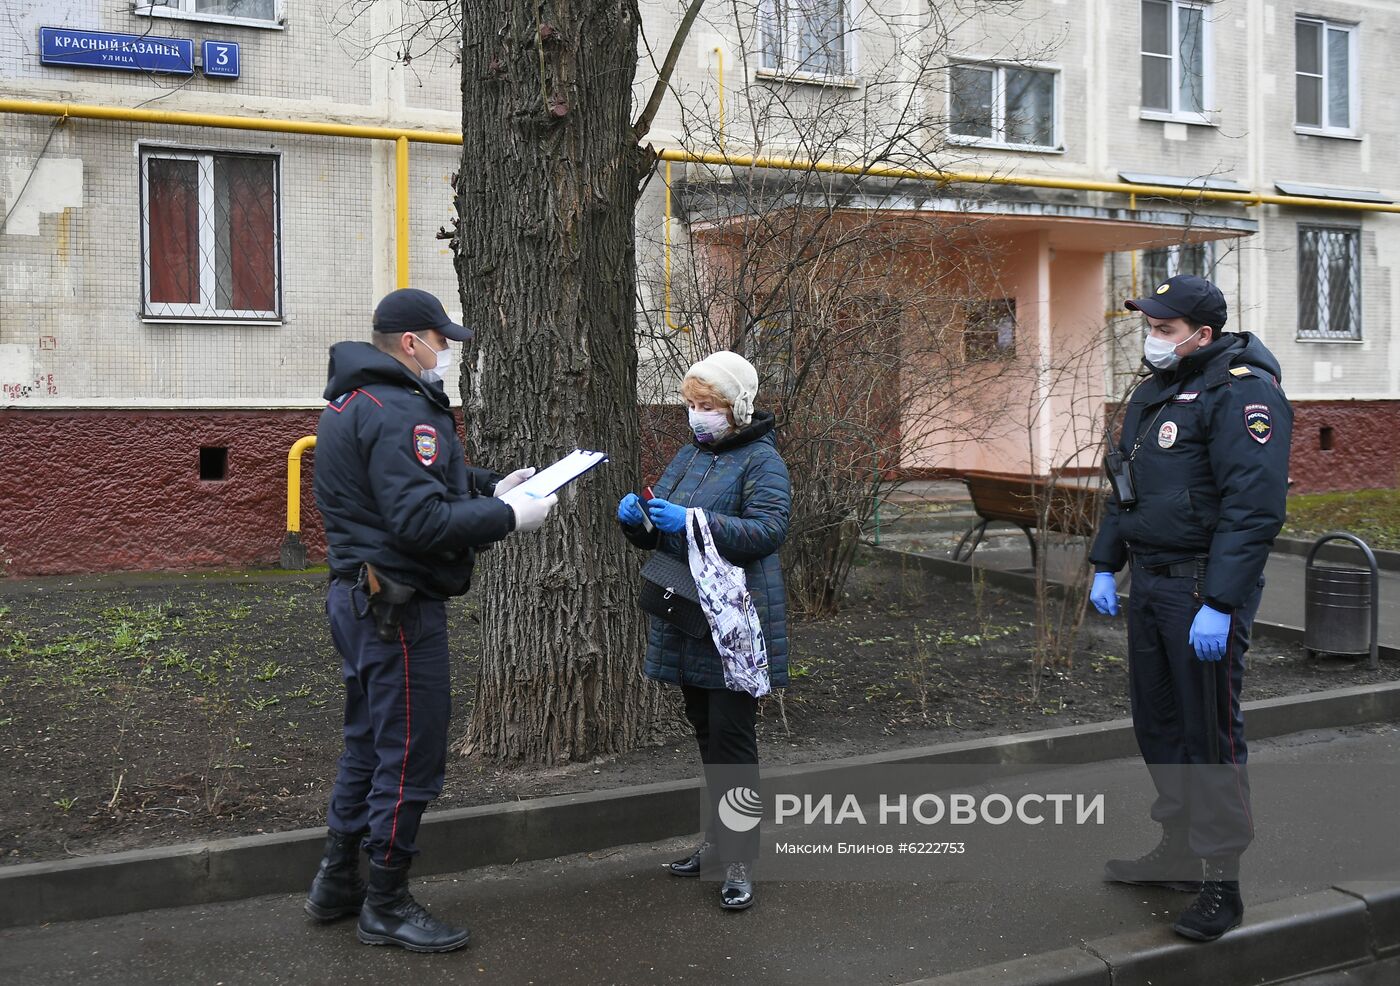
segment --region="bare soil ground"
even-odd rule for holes
[[[324,615],[324,575],[265,573],[66,578],[0,581],[0,865],[320,825],[340,743],[341,683]],[[1090,616],[1072,665],[1047,672],[1036,695],[1030,686],[1033,605],[1028,598],[931,579],[886,553],[874,553],[855,570],[842,614],[827,621],[799,622],[792,628],[792,685],[781,702],[764,700],[759,730],[765,763],[800,762],[985,735],[1042,729],[1127,716],[1124,624]],[[456,807],[698,775],[699,761],[689,736],[678,735],[665,745],[564,767],[535,768],[453,759],[439,807]],[[1310,663],[1298,648],[1261,639],[1249,656],[1246,700],[1400,678],[1400,668],[1389,664],[1373,674],[1362,662]],[[472,597],[449,607],[455,659],[453,738],[461,736],[472,710],[479,641]]]

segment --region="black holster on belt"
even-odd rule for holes
[[[373,617],[378,638],[386,643],[397,639],[406,606],[413,598],[416,592],[413,587],[394,581],[365,562],[361,567],[356,587],[367,599],[367,611],[358,615],[362,618],[367,615]]]

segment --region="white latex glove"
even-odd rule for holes
[[[533,476],[537,470],[533,467],[527,467],[513,471],[505,476],[496,484],[493,495],[499,498],[505,493],[514,488]]]
[[[508,491],[505,495],[497,497],[512,507],[515,517],[515,532],[529,532],[539,529],[546,521],[551,510],[558,502],[557,495],[553,494],[540,498],[534,497],[527,494]]]

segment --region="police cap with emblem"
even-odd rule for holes
[[[430,329],[438,331],[449,340],[463,342],[472,339],[474,332],[452,321],[439,300],[429,292],[413,288],[403,288],[394,291],[385,296],[376,307],[373,318],[373,332],[380,333],[418,332]]]
[[[1219,330],[1225,325],[1228,317],[1227,304],[1222,292],[1210,280],[1194,275],[1182,274],[1169,278],[1160,284],[1152,295],[1125,302],[1126,309],[1138,311],[1152,318],[1170,319],[1182,317]]]

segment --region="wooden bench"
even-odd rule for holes
[[[953,553],[953,561],[968,561],[981,541],[989,524],[1000,521],[1013,524],[1023,530],[1030,547],[1032,568],[1037,564],[1038,544],[1033,530],[1043,528],[1054,532],[1090,537],[1094,535],[1105,491],[1096,485],[1055,482],[1041,476],[978,471],[969,471],[962,475],[979,520],[963,536]]]

